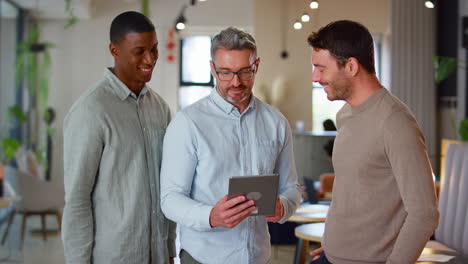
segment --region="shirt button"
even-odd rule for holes
[[[247,172],[248,170],[247,166],[246,168],[245,166],[244,171]]]
[[[153,214],[155,214],[155,210],[153,210]]]
[[[245,141],[244,140],[243,145],[247,145],[247,141]]]

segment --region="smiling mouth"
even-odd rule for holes
[[[151,73],[153,69],[154,68],[139,68],[139,70],[146,74]]]

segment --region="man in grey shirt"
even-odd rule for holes
[[[110,33],[111,42],[109,49],[114,58],[115,66],[105,70],[104,78],[80,97],[71,108],[64,122],[65,207],[64,211],[62,236],[67,263],[172,263],[175,255],[175,224],[166,219],[160,209],[159,171],[161,160],[162,142],[166,128],[170,120],[170,111],[163,99],[149,88],[146,84],[150,79],[158,57],[158,42],[154,26],[145,16],[136,12],[126,12],[117,16],[111,24]]]

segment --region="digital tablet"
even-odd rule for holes
[[[257,210],[252,213],[252,215],[274,215],[275,213],[276,199],[278,191],[279,179],[279,175],[259,175],[257,176],[241,176],[231,177],[229,181],[229,185],[228,198],[230,199],[242,195],[249,199],[255,200]]]

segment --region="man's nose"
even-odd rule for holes
[[[315,71],[313,71],[312,74],[312,82],[320,82],[320,74]]]
[[[234,74],[232,81],[231,79],[231,84],[236,87],[240,85],[241,82],[240,81],[238,74]]]

